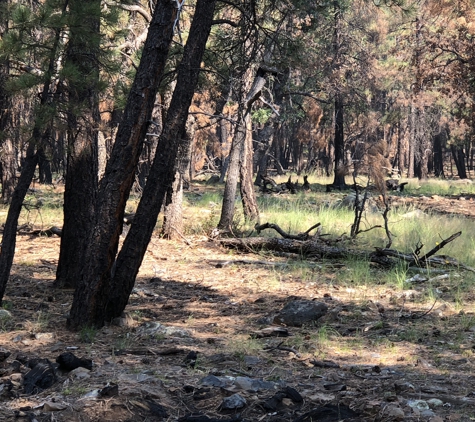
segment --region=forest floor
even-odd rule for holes
[[[242,254],[227,250],[205,237],[187,237],[188,243],[152,239],[123,319],[99,330],[85,329],[76,333],[66,330],[65,323],[73,292],[53,289],[60,238],[22,236],[18,237],[15,263],[3,303],[13,318],[0,320],[0,346],[11,354],[0,366],[0,421],[188,421],[288,421],[297,422],[349,420],[354,421],[473,421],[475,417],[475,299],[466,297],[462,308],[455,303],[450,279],[441,279],[431,284],[440,294],[435,304],[422,299],[429,287],[421,283],[405,289],[387,285],[340,283],[340,276],[347,268],[348,262],[312,262],[307,265],[270,255]],[[46,358],[54,362],[59,355],[68,351],[93,361],[93,370],[78,369],[70,373],[57,372],[58,379],[51,387],[31,395],[24,394],[21,383],[27,368],[13,362],[19,356]],[[273,337],[259,330],[272,326],[272,318],[290,299],[303,299],[325,302],[329,312],[314,324],[287,328],[289,337]],[[420,207],[475,217],[474,197],[405,198]],[[226,410],[227,406],[238,406],[241,399],[246,400],[242,408]],[[119,388],[108,393],[104,387],[115,385]],[[458,271],[450,277],[464,277],[464,272]],[[190,352],[196,352],[196,358],[190,362]],[[239,398],[233,405],[228,398]]]

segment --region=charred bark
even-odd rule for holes
[[[95,11],[92,15],[83,20],[80,25],[71,27],[64,65],[75,68],[79,76],[75,76],[67,80],[67,96],[69,109],[67,113],[68,130],[67,166],[63,208],[64,219],[55,287],[76,288],[78,277],[84,267],[85,255],[89,242],[89,236],[93,225],[95,204],[98,182],[98,130],[100,118],[98,94],[99,72],[98,64],[100,15],[100,0],[69,0],[70,11],[80,16],[84,14],[84,8],[87,7],[88,12]],[[40,162],[47,159],[40,157]],[[86,32],[90,37],[85,38]]]
[[[11,131],[12,119],[12,99],[10,94],[5,87],[8,80],[10,71],[10,66],[8,58],[5,58],[0,65],[0,155],[1,184],[2,186],[1,194],[4,203],[9,203],[14,192],[16,181],[16,157],[14,144]],[[0,38],[8,32],[8,22],[4,21],[0,23]],[[0,0],[0,7],[10,4],[10,0]]]
[[[187,143],[191,142],[184,137],[189,108],[197,85],[200,69],[200,65],[211,28],[216,0],[198,0],[190,30],[189,37],[185,47],[182,60],[178,68],[177,82],[161,135],[159,139],[159,145],[142,198],[138,206],[135,218],[116,261],[116,267],[106,305],[104,319],[108,320],[121,315],[127,304],[129,296],[135,283],[135,279],[149,243],[161,208],[166,194],[175,177],[176,161],[179,148],[185,148],[182,142]]]
[[[202,57],[211,26],[215,4],[215,0],[198,0],[190,33],[178,71],[177,87],[174,93],[147,182],[133,222],[116,261],[114,260],[118,247],[118,240],[122,229],[125,204],[133,182],[134,172],[141,150],[141,145],[145,136],[169,47],[176,15],[175,3],[168,0],[157,3],[142,57],[124,115],[124,123],[119,130],[116,142],[104,176],[101,181],[98,199],[97,223],[91,241],[93,245],[88,254],[89,261],[80,284],[76,290],[68,324],[73,330],[85,325],[100,326],[121,314],[126,305],[167,191],[173,182],[178,145],[184,133],[187,116],[198,78]]]
[[[112,270],[118,248],[119,237],[122,231],[125,208],[134,179],[136,170],[154,105],[159,85],[163,75],[170,45],[172,40],[174,24],[177,17],[176,3],[171,0],[158,0],[148,32],[141,60],[127,102],[112,151],[103,177],[99,185],[95,214],[95,220],[86,252],[85,266],[75,293],[68,323],[69,328],[77,329],[85,325],[103,326],[106,318],[106,305],[109,300],[110,283]]]
[[[452,144],[451,147],[451,151],[457,170],[458,175],[460,179],[465,179],[468,177],[467,174],[465,162],[465,154],[462,146]]]

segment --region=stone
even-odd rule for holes
[[[274,323],[289,326],[299,327],[306,323],[314,322],[326,314],[328,310],[328,306],[324,303],[315,301],[303,300],[294,300],[285,305],[284,307],[274,318]]]
[[[221,411],[222,410],[233,410],[243,408],[247,403],[245,399],[241,395],[237,394],[234,394],[230,396],[225,398],[224,398],[220,406]]]

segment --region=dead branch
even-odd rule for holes
[[[452,235],[448,238],[439,243],[431,250],[426,254],[423,257],[419,258],[419,265],[423,265],[427,260],[429,257],[433,255],[441,249],[447,244],[459,237],[462,233],[461,231]]]
[[[319,227],[322,223],[318,223],[309,228],[306,232],[297,234],[298,235],[292,235],[288,233],[283,230],[276,224],[269,223],[265,223],[260,225],[256,223],[255,227],[254,227],[258,234],[263,230],[271,228],[277,231],[282,237],[286,239],[301,240],[307,240],[311,237],[309,233],[313,230]]]

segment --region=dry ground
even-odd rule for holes
[[[389,285],[353,285],[341,277],[348,269],[344,263],[315,262],[309,267],[280,258],[230,252],[203,237],[189,238],[190,245],[153,238],[123,320],[97,331],[69,332],[64,328],[73,293],[52,289],[59,247],[59,238],[19,236],[15,263],[4,300],[14,319],[1,322],[0,346],[12,353],[0,368],[1,382],[13,381],[12,391],[0,387],[0,421],[26,420],[49,421],[175,421],[189,414],[204,414],[215,420],[228,420],[237,413],[246,421],[294,421],[306,412],[329,403],[352,409],[359,415],[347,420],[372,421],[466,421],[475,420],[475,316],[471,299],[461,307],[454,302],[451,280],[441,280],[431,285],[440,295],[434,307],[427,299],[427,288],[423,283],[408,291]],[[48,389],[30,396],[22,394],[20,371],[25,374],[26,368],[14,370],[12,362],[19,353],[54,360],[66,350],[94,361],[91,373],[58,374],[58,382]],[[294,297],[326,302],[329,313],[315,325],[287,329],[291,336],[256,338],[255,331],[271,325],[271,316]],[[275,383],[275,389],[251,391],[239,387],[246,378],[229,379],[230,385],[222,388],[201,385],[200,380],[209,375],[261,379]],[[303,396],[302,404],[285,397],[276,410],[267,408],[264,401],[286,386],[291,386]],[[238,411],[225,411],[219,408],[223,398],[237,392],[246,399],[247,405]],[[98,397],[97,392],[109,383],[118,384],[118,396]],[[189,351],[197,351],[195,368],[188,366],[185,359]],[[154,322],[176,330],[151,333]],[[474,198],[453,198],[454,203],[466,205]],[[299,421],[339,420],[307,417]],[[323,361],[336,367],[321,367]],[[431,410],[422,409],[429,403]]]

